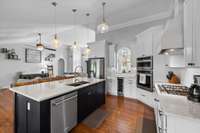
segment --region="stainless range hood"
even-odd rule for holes
[[[183,34],[183,2],[180,0],[175,0],[174,3],[174,10],[172,15],[172,19],[168,20],[165,26],[165,28],[162,36],[161,43],[161,49],[159,54],[174,55],[183,54],[184,52]]]

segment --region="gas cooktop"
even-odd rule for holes
[[[185,86],[177,85],[172,85],[165,84],[161,85],[158,85],[158,86],[160,90],[160,92],[174,95],[187,96],[189,92],[189,88]]]

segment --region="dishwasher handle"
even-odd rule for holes
[[[52,103],[54,106],[57,106],[67,101],[70,101],[78,97],[77,96],[77,95],[70,97],[62,100],[58,102]]]

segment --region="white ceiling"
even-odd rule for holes
[[[35,37],[36,33],[41,32],[47,35],[51,35],[53,32],[53,23],[54,9],[51,4],[52,0],[0,0],[0,19],[1,17],[0,26],[0,43],[11,40],[21,40]],[[143,18],[163,12],[167,11],[169,8],[171,0],[104,0],[107,2],[106,9],[106,18],[111,27],[125,23],[136,19]],[[94,27],[100,22],[101,18],[101,6],[102,0],[56,0],[58,3],[57,14],[58,31],[63,32],[71,29],[73,22],[72,8],[78,8],[77,19],[77,24],[85,24],[86,20],[85,13],[89,12],[91,13],[90,22],[90,26]]]

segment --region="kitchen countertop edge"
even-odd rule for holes
[[[66,85],[66,87],[71,87],[70,91],[69,89],[65,89],[65,91],[57,93],[58,94],[54,94],[49,96],[45,96],[38,98],[32,96],[27,94],[20,90],[21,87],[17,87],[9,88],[9,90],[13,91],[15,93],[22,95],[35,101],[40,102],[56,97],[61,95],[69,93],[74,91],[78,91],[80,89],[94,84],[105,81],[105,79],[97,79],[91,80],[93,79],[88,79],[83,81],[89,81],[89,83],[78,86],[77,87],[69,86]],[[32,86],[33,86],[35,85],[30,85],[26,87],[30,87],[29,88]],[[60,82],[58,81],[52,81],[55,82]],[[44,84],[49,84],[47,83],[41,83]],[[23,86],[24,89],[26,86]]]
[[[176,99],[176,97],[177,97],[177,100],[181,100],[181,102],[187,101],[186,105],[190,106],[188,105],[192,104],[190,105],[199,105],[199,107],[197,106],[197,107],[199,111],[200,107],[200,104],[199,103],[195,103],[190,101],[188,101],[184,98],[186,97],[180,96],[175,96],[167,94],[161,94],[161,92],[159,90],[158,85],[162,83],[155,83],[155,91],[157,95],[159,100],[160,100],[160,104],[161,108],[164,112],[165,113],[170,116],[175,116],[188,119],[193,120],[195,120],[200,121],[200,115],[195,115],[188,111],[188,110],[183,113],[183,112],[181,113],[179,112],[180,108],[178,108],[178,105],[176,109],[174,108],[175,109],[170,108],[169,104],[169,101],[167,104],[166,100],[171,98]],[[173,103],[171,102],[170,104],[176,104],[177,106],[177,103]],[[191,107],[184,107],[187,108],[191,108]],[[192,106],[192,107],[196,107],[196,106]],[[181,99],[182,98],[184,99]],[[182,101],[183,100],[185,101]]]

